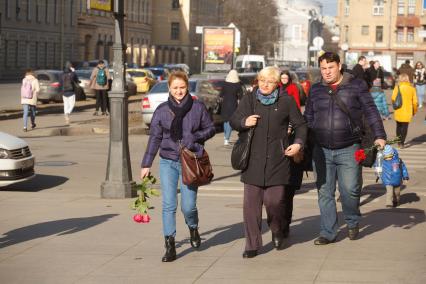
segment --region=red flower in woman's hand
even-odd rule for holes
[[[364,149],[359,149],[355,152],[354,157],[355,155],[355,160],[359,163],[360,163],[366,159],[366,155]]]

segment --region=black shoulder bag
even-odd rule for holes
[[[251,127],[248,131],[243,131],[238,133],[238,139],[234,145],[232,150],[231,157],[231,164],[233,169],[243,171],[247,169],[249,161],[250,151],[252,139],[254,132],[255,127]],[[255,112],[255,107],[256,101],[253,102],[253,94],[249,94],[250,98],[250,102],[253,107],[253,115]]]
[[[371,149],[366,154],[366,158],[360,163],[363,167],[367,167],[371,168],[375,161],[378,149],[374,147],[374,137],[371,129],[363,115],[362,120],[362,126],[357,125],[351,115],[346,105],[336,93],[333,90],[330,94],[332,99],[335,101],[338,106],[349,118],[352,130],[352,132],[360,137],[361,145],[362,148]]]

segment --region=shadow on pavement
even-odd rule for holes
[[[103,215],[89,217],[65,219],[40,223],[24,227],[3,233],[3,237],[0,238],[0,248],[2,248],[23,242],[53,235],[58,235],[58,236],[76,233],[97,225],[107,221],[113,217],[118,216],[118,214],[107,214]]]
[[[49,175],[37,174],[33,179],[17,183],[7,186],[0,188],[1,191],[7,191],[28,192],[36,192],[47,189],[53,188],[63,184],[68,181],[68,177]]]
[[[406,149],[407,148],[420,144],[423,144],[421,143],[426,142],[426,134],[423,134],[419,136],[414,138],[410,141],[404,145]]]

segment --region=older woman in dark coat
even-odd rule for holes
[[[280,94],[278,86],[280,79],[280,72],[278,68],[272,67],[267,67],[258,73],[259,88],[254,90],[252,94],[243,97],[235,113],[231,118],[231,126],[238,131],[248,131],[251,127],[255,127],[251,145],[249,163],[247,169],[242,172],[241,180],[244,184],[244,201],[243,212],[246,243],[243,258],[255,257],[262,246],[261,226],[262,222],[262,206],[265,205],[267,214],[267,221],[272,233],[272,240],[275,248],[280,249],[283,241],[282,227],[283,221],[283,209],[284,187],[289,181],[290,159],[300,151],[305,142],[307,129],[305,121],[298,108],[293,98],[285,94]],[[288,126],[291,121],[295,132],[295,138],[293,144],[289,145]]]

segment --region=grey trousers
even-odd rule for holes
[[[248,184],[244,184],[244,195],[243,214],[245,237],[246,241],[245,250],[259,250],[262,246],[262,206],[265,205],[267,216],[267,223],[272,233],[277,234],[281,234],[282,230],[283,217],[284,191],[284,185],[265,187],[260,187]]]

